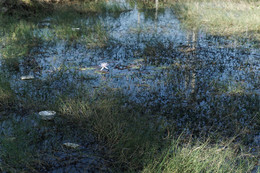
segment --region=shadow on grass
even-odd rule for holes
[[[125,97],[116,92],[115,93],[107,89],[97,91],[90,97],[86,94],[82,97],[62,99],[59,109],[60,115],[65,118],[84,127],[88,126],[97,137],[98,141],[104,142],[109,149],[105,156],[110,160],[114,160],[111,166],[120,171],[166,172],[206,172],[210,170],[209,172],[246,172],[253,169],[256,160],[254,155],[249,154],[247,155],[239,151],[241,147],[232,144],[235,138],[230,139],[226,137],[227,143],[221,140],[199,137],[192,138],[192,134],[180,134],[173,126],[160,116],[152,115],[144,113],[146,109],[139,105],[130,104]]]
[[[53,122],[42,122],[36,114],[32,113],[24,119],[13,116],[12,120],[6,122],[1,124],[2,133],[0,138],[1,142],[1,163],[0,168],[4,171],[34,171],[47,169],[51,170],[53,165],[48,163],[48,159],[44,159],[43,153],[47,153],[50,157],[54,157],[55,151],[62,150],[61,146],[64,139],[77,141],[83,144],[89,142],[89,132],[95,136],[95,141],[104,145],[106,149],[103,156],[108,161],[108,165],[115,171],[168,172],[174,172],[178,173],[185,172],[247,172],[252,169],[256,163],[256,158],[235,141],[236,137],[228,137],[224,140],[205,137],[195,137],[191,134],[176,128],[166,119],[157,114],[153,115],[145,113],[146,109],[141,105],[130,102],[119,90],[115,90],[107,87],[102,88],[82,91],[76,96],[71,96],[65,95],[58,98],[52,106],[53,110],[57,111],[57,116]]]

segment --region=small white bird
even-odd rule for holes
[[[110,70],[108,68],[108,66],[110,64],[106,63],[101,63],[100,65],[101,69],[101,71],[104,69]]]

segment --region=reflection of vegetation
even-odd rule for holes
[[[3,110],[9,106],[10,106],[9,104],[13,102],[14,96],[14,95],[10,87],[9,81],[8,83],[7,80],[2,76],[4,75],[0,73],[0,111]]]
[[[139,12],[142,12],[144,15],[145,20],[152,19],[150,20],[154,20],[157,18],[154,16],[162,14],[165,12],[165,8],[163,8],[167,5],[165,4],[161,1],[158,1],[158,9],[156,9],[156,5],[155,5],[154,1],[144,1],[136,0],[138,1],[128,0],[128,2],[132,8],[134,8],[136,4],[136,6]]]
[[[243,37],[249,37],[251,34],[254,39],[260,40],[259,30],[260,22],[260,12],[259,7],[260,5],[258,1],[232,0],[234,1],[209,0],[205,1],[201,0],[191,1],[193,0],[188,0],[184,1],[179,1],[172,3],[176,13],[185,25],[191,28],[202,28],[206,31],[212,34],[222,35],[226,35],[231,36],[235,34],[241,36],[243,33]]]
[[[155,1],[137,0],[127,0],[127,1],[130,5],[132,8],[136,5],[138,9],[143,10],[151,9],[155,9],[156,7]],[[165,5],[163,1],[159,0],[158,1],[158,7],[161,8],[159,7],[164,7],[164,5]]]
[[[69,15],[70,14],[66,14],[66,18],[65,16],[57,15],[57,22],[54,26],[53,31],[53,35],[55,35],[57,39],[60,39],[65,40],[71,42],[75,42],[81,43],[87,46],[88,47],[104,47],[109,39],[109,35],[105,29],[103,24],[98,21],[99,20],[92,21],[91,20],[89,24],[84,23],[80,21],[81,16],[73,14]],[[75,16],[77,16],[76,18],[79,20],[75,20]],[[71,18],[67,17],[71,15]]]
[[[79,20],[85,17],[82,14],[72,10],[68,10],[63,8],[50,14],[46,20],[42,18],[48,16],[44,14],[41,16],[33,16],[28,19],[20,19],[19,14],[16,16],[0,15],[0,43],[2,46],[0,52],[4,61],[4,64],[11,70],[19,70],[20,61],[30,57],[31,50],[39,45],[43,41],[51,41],[64,40],[72,42],[77,41],[87,45],[89,47],[101,47],[105,46],[109,38],[108,34],[104,28],[104,26],[101,22],[97,22],[96,18],[92,20],[91,19],[89,25]],[[107,8],[107,11],[113,13],[122,12],[116,4],[112,5],[105,6],[103,2],[104,8]],[[84,8],[88,9],[88,6],[81,6],[79,7]],[[88,12],[84,15],[88,18]],[[47,27],[43,25],[47,25],[51,28],[46,28]],[[103,13],[102,10],[97,12]],[[41,30],[45,27],[46,30]]]
[[[227,83],[222,82],[222,83],[216,81],[213,86],[215,91],[218,93],[236,94],[243,94],[245,91],[246,93],[245,84],[233,81],[230,81]]]

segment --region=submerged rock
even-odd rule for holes
[[[56,114],[56,112],[54,111],[43,111],[39,112],[39,114],[42,120],[52,120]]]
[[[21,76],[21,80],[30,80],[34,79],[34,76],[32,75],[28,75],[26,76]]]
[[[74,149],[79,147],[80,145],[79,144],[67,142],[67,143],[62,144],[66,147],[71,148],[73,148]]]

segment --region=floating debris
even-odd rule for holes
[[[72,31],[79,31],[81,29],[79,28],[72,28]]]
[[[115,68],[119,70],[122,70],[129,69],[129,66],[125,65],[116,65]]]
[[[79,68],[79,70],[83,71],[90,70],[95,70],[97,68],[91,67],[87,67],[83,68]]]
[[[43,111],[39,112],[39,114],[42,120],[52,120],[56,114],[56,112],[54,111]]]
[[[21,76],[21,80],[30,80],[34,79],[34,76],[32,75],[28,75],[26,76]]]
[[[8,141],[12,141],[16,140],[16,137],[7,137],[6,140]]]
[[[141,67],[141,65],[130,65],[129,67],[132,69],[140,69]]]
[[[62,144],[66,147],[71,148],[73,148],[74,149],[79,147],[80,145],[79,144],[67,142],[67,143]]]
[[[96,71],[93,73],[100,74],[106,74],[110,72],[105,71]]]

